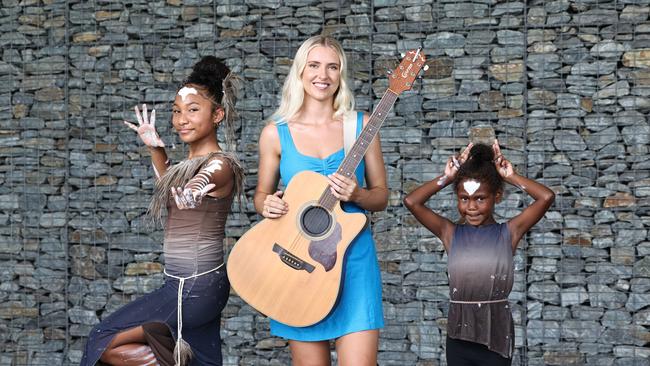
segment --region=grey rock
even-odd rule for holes
[[[598,340],[603,331],[603,327],[598,322],[586,320],[567,320],[561,323],[561,333],[563,338],[579,340],[589,342],[594,342]]]
[[[581,136],[577,132],[570,130],[564,130],[562,131],[556,131],[553,139],[553,143],[555,147],[559,150],[564,151],[577,151],[586,150],[587,146]]]
[[[617,328],[631,323],[632,318],[627,311],[619,310],[607,310],[603,316],[602,321],[603,325],[610,328]]]
[[[549,13],[557,13],[562,12],[568,10],[570,3],[568,0],[556,0],[552,1],[544,2],[544,9]]]
[[[650,143],[650,125],[646,124],[642,125],[628,126],[622,128],[621,133],[623,140],[627,145],[640,144],[646,144],[646,145]]]
[[[588,148],[592,150],[599,150],[608,145],[621,140],[621,138],[617,127],[611,127],[589,135],[585,137],[585,142]]]
[[[364,14],[360,14],[358,15],[349,15],[345,17],[345,22],[349,29],[350,33],[355,34],[362,35],[366,35],[371,32],[370,21],[368,15]]]
[[[489,30],[480,30],[482,31],[471,30],[468,34],[466,38],[466,45],[488,45],[494,40],[496,36],[496,32]]]
[[[445,4],[443,9],[446,16],[452,18],[458,17],[461,18],[470,17],[479,18],[486,17],[488,9],[487,4],[460,2],[458,3]]]
[[[432,10],[431,5],[425,4],[427,5],[420,5],[416,6],[408,7],[404,9],[404,14],[407,20],[414,21],[433,21]]]
[[[529,320],[526,329],[526,336],[529,343],[532,346],[539,344],[554,343],[558,343],[561,335],[560,323],[555,321],[551,321]]]
[[[619,81],[604,88],[596,92],[593,96],[594,99],[603,99],[615,97],[621,97],[629,94],[630,90],[629,85],[627,81]]]
[[[562,65],[560,61],[560,56],[556,54],[552,53],[542,53],[538,54],[533,54],[528,56],[528,68],[539,71],[544,71],[555,70],[559,69]]]
[[[581,62],[576,64],[571,67],[571,73],[578,75],[604,75],[612,73],[616,67],[616,63],[607,61],[596,61],[594,62]]]
[[[93,325],[99,322],[98,318],[94,311],[89,310],[85,310],[79,307],[74,307],[68,310],[68,316],[71,322],[74,323],[89,325]]]
[[[524,33],[518,31],[506,30],[498,30],[497,33],[497,40],[499,44],[504,45],[524,45]]]
[[[588,294],[584,287],[573,287],[571,288],[562,289],[560,294],[561,302],[561,307],[567,307],[573,305],[581,304],[589,300]]]
[[[522,14],[524,7],[524,3],[520,2],[511,2],[507,3],[496,4],[491,14],[493,16],[498,16],[506,14]]]
[[[422,45],[426,48],[434,49],[457,48],[461,48],[464,46],[465,38],[463,35],[454,33],[446,32],[441,32],[439,33],[435,33],[427,36]]]
[[[429,80],[423,80],[422,92],[424,97],[428,99],[435,99],[455,95],[456,91],[456,87],[454,79],[448,78],[449,79]]]
[[[529,297],[538,300],[552,304],[556,305],[560,305],[560,288],[555,283],[549,282],[540,282],[538,283],[532,283],[529,287]]]
[[[584,25],[596,23],[603,24],[612,24],[618,21],[618,14],[615,10],[597,9],[592,9],[580,13],[573,16],[573,19],[577,24]]]
[[[611,309],[616,309],[621,307],[625,305],[628,300],[628,298],[625,293],[620,292],[616,291],[605,285],[595,284],[589,284],[588,286],[589,300],[591,305]]]
[[[490,87],[489,82],[482,80],[463,80],[460,85],[458,93],[462,95],[482,93],[481,92],[489,91]]]
[[[650,108],[650,99],[648,98],[637,96],[625,96],[618,99],[618,103],[622,106],[628,108],[632,108],[645,109]]]
[[[635,277],[650,277],[650,257],[646,257],[634,263],[633,272]]]
[[[648,17],[649,8],[647,6],[643,6],[627,5],[622,11],[620,15],[620,21],[627,23],[636,23],[645,21]]]
[[[616,235],[616,245],[623,246],[633,246],[639,243],[644,240],[647,236],[647,230],[643,229],[636,230],[634,229],[624,229],[619,231]]]
[[[215,34],[214,25],[205,23],[199,23],[189,27],[184,30],[184,34],[185,38],[194,39],[208,39],[213,38]]]
[[[603,58],[611,58],[618,59],[626,49],[626,47],[620,43],[610,40],[605,40],[598,43],[591,48],[590,52],[594,57]]]

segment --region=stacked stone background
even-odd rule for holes
[[[146,150],[121,120],[133,120],[132,106],[144,102],[157,107],[159,129],[176,161],[185,153],[168,126],[170,102],[179,83],[199,57],[214,53],[247,80],[238,108],[241,114],[238,150],[247,168],[247,201],[233,213],[228,229],[228,248],[257,219],[250,201],[255,184],[257,136],[266,118],[272,113],[295,49],[306,37],[323,32],[336,36],[349,54],[351,79],[359,109],[370,111],[387,87],[386,71],[396,67],[401,52],[422,46],[430,67],[412,90],[400,96],[381,133],[391,193],[388,210],[372,215],[382,273],[386,326],[381,332],[379,365],[445,365],[444,348],[447,302],[446,256],[439,241],[419,225],[400,204],[404,192],[440,173],[444,161],[472,138],[490,138],[492,130],[519,171],[554,188],[557,202],[527,237],[516,254],[516,284],[510,299],[516,323],[516,365],[650,365],[650,200],[650,125],[646,115],[650,107],[650,0],[587,1],[403,0],[342,1],[282,0],[127,0],[113,1],[1,0],[0,19],[0,254],[0,365],[78,364],[85,337],[93,325],[126,302],[162,284],[161,229],[147,225],[144,215],[154,182]],[[286,341],[269,336],[268,321],[233,295],[222,317],[223,357],[226,365],[288,365]],[[502,220],[516,215],[530,199],[523,192],[510,188],[496,211]],[[433,208],[456,218],[454,196],[447,190],[430,202]]]

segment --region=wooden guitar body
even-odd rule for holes
[[[288,203],[289,213],[277,219],[264,219],[244,234],[235,245],[229,256],[227,264],[229,280],[232,286],[243,300],[254,305],[257,310],[273,319],[292,326],[308,326],[320,321],[331,311],[338,297],[343,269],[345,253],[351,242],[367,223],[367,216],[361,213],[345,213],[337,203],[331,212],[321,207],[318,202],[323,192],[329,188],[326,177],[314,172],[305,171],[295,175],[286,189],[283,198]]]

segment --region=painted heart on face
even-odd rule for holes
[[[188,94],[192,94],[197,95],[198,93],[198,92],[195,88],[191,87],[183,87],[178,91],[178,95],[181,96],[181,97],[184,102]]]
[[[465,190],[470,196],[474,194],[480,187],[480,183],[476,181],[472,180],[468,180],[463,183],[463,186]]]

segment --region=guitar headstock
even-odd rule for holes
[[[393,71],[389,78],[389,89],[393,92],[398,95],[404,91],[410,90],[416,77],[425,65],[426,59],[420,48],[416,50],[411,50],[406,53],[398,67]]]

